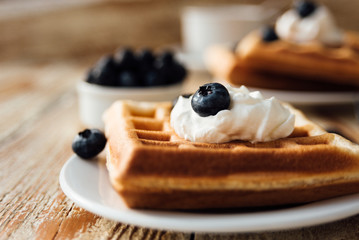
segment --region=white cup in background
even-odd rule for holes
[[[238,5],[208,6],[188,6],[183,9],[181,15],[182,46],[184,54],[190,55],[198,60],[202,60],[202,56],[206,48],[211,45],[221,43],[234,43],[240,40],[245,35],[252,30],[262,26],[263,24],[270,23],[276,16],[279,11],[278,8],[270,7],[266,5],[257,5],[242,4]]]

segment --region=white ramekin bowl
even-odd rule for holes
[[[154,101],[172,101],[182,93],[183,83],[181,83],[163,86],[149,87],[109,87],[92,84],[83,81],[79,81],[77,87],[79,106],[79,114],[81,122],[87,127],[103,129],[104,125],[102,118],[103,113],[114,101],[119,100]]]

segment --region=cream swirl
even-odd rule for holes
[[[277,19],[275,28],[277,33],[280,38],[289,41],[297,43],[305,43],[314,41],[318,41],[326,45],[338,45],[342,44],[344,36],[342,31],[337,27],[333,17],[329,11],[325,6],[319,6],[312,14],[304,18],[300,17],[296,10],[294,9],[289,10]]]
[[[179,97],[177,102],[171,113],[171,125],[179,136],[187,140],[194,142],[221,143],[236,140],[244,140],[254,142],[258,142],[269,141],[285,137],[291,134],[294,128],[295,116],[274,97],[265,100],[259,91],[250,92],[246,87],[234,88],[230,86],[226,86],[230,95],[231,103],[229,109],[220,111],[214,116],[201,117],[191,108],[191,98]]]

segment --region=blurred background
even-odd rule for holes
[[[0,62],[44,62],[73,61],[78,63],[89,64],[94,62],[103,54],[112,52],[122,46],[132,46],[137,48],[148,47],[155,49],[166,47],[176,47],[184,53],[191,51],[191,44],[184,34],[185,21],[184,17],[202,16],[202,20],[207,18],[210,11],[219,19],[223,19],[212,7],[219,9],[224,6],[251,5],[262,7],[265,11],[258,13],[254,20],[265,21],[269,22],[285,9],[291,5],[293,1],[283,0],[254,0],[250,1],[238,0],[224,1],[198,0],[194,1],[182,0],[174,0],[170,1],[162,0],[127,1],[83,0],[65,0],[61,1],[49,0],[0,0]],[[345,0],[340,1],[332,0],[322,0],[332,11],[340,27],[352,30],[359,30],[359,1]],[[210,7],[203,18],[200,11],[193,11],[193,7]]]

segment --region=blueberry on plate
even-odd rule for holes
[[[117,83],[115,83],[116,73],[116,69],[113,57],[108,55],[101,57],[100,59],[90,71],[86,79],[87,82],[106,86],[113,86]]]
[[[229,108],[230,104],[230,96],[228,90],[222,84],[218,83],[209,83],[204,85],[199,87],[199,88],[193,96],[191,102],[192,109],[201,117],[206,117],[212,115],[216,115],[219,111],[224,110]]]
[[[80,157],[84,159],[89,159],[94,157],[100,153],[104,148],[106,144],[106,138],[104,134],[100,130],[96,129],[86,129],[82,131],[78,133],[78,134],[74,139],[72,143],[72,148],[75,153]]]
[[[279,39],[278,36],[275,31],[274,26],[266,26],[261,29],[262,40],[266,42],[270,42],[275,41]]]
[[[304,18],[309,16],[316,10],[317,6],[313,1],[305,0],[301,0],[295,4],[295,8],[300,17]]]

